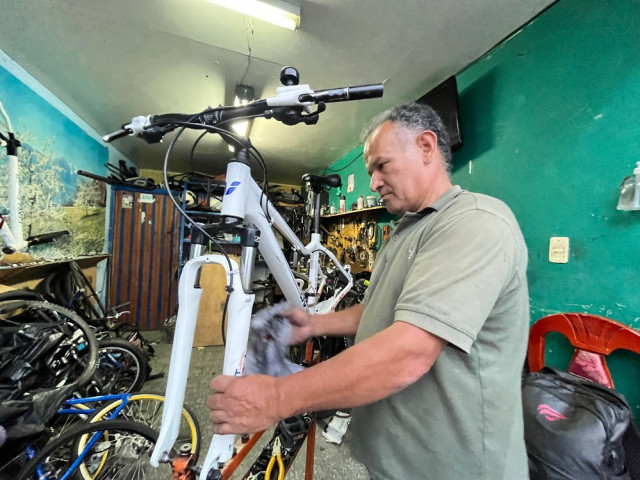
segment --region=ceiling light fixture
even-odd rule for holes
[[[213,4],[271,23],[278,26],[292,30],[298,29],[300,25],[301,13],[301,0],[208,0]]]

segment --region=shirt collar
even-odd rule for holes
[[[437,199],[427,207],[417,212],[407,212],[395,223],[399,225],[403,220],[410,221],[413,217],[418,219],[426,216],[433,212],[441,209],[445,206],[463,190],[459,185],[453,185]]]

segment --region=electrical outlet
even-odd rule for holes
[[[553,263],[568,263],[569,255],[569,237],[551,237],[549,245],[549,261]]]

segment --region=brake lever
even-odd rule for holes
[[[316,125],[319,119],[319,114],[326,110],[326,105],[323,101],[317,104],[317,109],[314,111],[306,115],[303,115],[302,118],[305,124],[310,125]]]
[[[162,127],[152,126],[144,129],[144,131],[136,135],[146,140],[145,141],[150,144],[157,143],[161,142],[164,135],[169,132],[175,127],[171,126],[166,126]]]
[[[293,108],[279,108],[273,109],[264,117],[269,118],[273,118],[288,126],[296,125],[302,122],[308,125],[316,124],[319,118],[319,114],[326,110],[326,104],[320,102],[317,106],[316,110],[305,115],[301,109]]]

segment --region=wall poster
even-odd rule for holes
[[[106,188],[104,183],[76,175],[76,170],[85,170],[100,174],[107,174],[108,149],[89,135],[73,122],[5,68],[0,65],[0,99],[11,121],[17,138],[23,146],[19,150],[19,181],[21,213],[25,237],[54,231],[69,230],[71,234],[57,240],[52,244],[32,247],[31,253],[38,259],[54,260],[101,253],[104,247],[105,224]],[[0,148],[0,211],[4,214],[8,212],[6,148]]]

